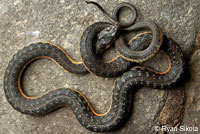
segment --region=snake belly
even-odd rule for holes
[[[111,99],[110,108],[103,114],[97,114],[91,106],[88,100],[78,91],[74,89],[68,88],[62,88],[57,90],[51,91],[42,96],[34,98],[28,97],[23,94],[21,87],[21,75],[20,71],[23,69],[25,64],[29,64],[28,55],[23,55],[23,51],[20,51],[10,62],[5,74],[4,81],[4,89],[7,100],[11,104],[13,108],[22,113],[32,115],[38,116],[46,114],[50,112],[59,107],[68,105],[73,111],[80,124],[86,128],[92,131],[99,131],[99,132],[112,130],[115,129],[125,121],[129,112],[131,105],[131,98],[130,93],[135,90],[139,86],[144,86],[161,89],[171,87],[181,79],[185,65],[183,54],[181,50],[178,46],[172,39],[164,38],[164,43],[162,49],[169,57],[171,61],[171,68],[168,73],[164,74],[157,74],[148,69],[136,67],[129,71],[125,73],[115,82]],[[20,55],[25,58],[21,59],[16,57]],[[34,52],[34,49],[31,50]]]

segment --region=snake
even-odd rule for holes
[[[80,54],[84,65],[87,69],[91,73],[101,77],[114,77],[118,76],[122,74],[130,68],[134,64],[131,62],[139,63],[147,60],[151,58],[159,51],[163,41],[163,36],[162,31],[154,22],[150,21],[139,22],[135,24],[136,16],[136,11],[135,7],[131,4],[126,2],[121,3],[114,8],[112,18],[97,2],[86,2],[89,4],[93,4],[99,8],[107,18],[112,21],[112,23],[100,22],[95,23],[87,27],[87,30],[84,31],[80,42]],[[152,39],[150,45],[145,49],[141,51],[135,50],[133,51],[128,48],[123,38],[121,33],[126,32],[134,32],[141,31],[144,30],[150,30],[152,34]],[[115,47],[118,53],[118,56],[114,57],[111,61],[106,63],[102,61],[98,54],[100,49],[104,49],[110,46],[114,41]],[[118,15],[120,10],[125,7],[128,7],[131,11],[133,15],[130,22],[126,23],[120,22]],[[87,35],[90,34],[90,36]]]
[[[102,132],[116,129],[127,120],[128,115],[131,107],[131,93],[139,87],[144,86],[153,88],[162,89],[173,87],[177,82],[180,82],[182,77],[184,73],[185,63],[184,56],[181,49],[176,42],[171,39],[164,36],[163,44],[161,50],[165,52],[168,56],[170,60],[170,66],[169,70],[165,73],[157,73],[147,68],[137,66],[128,71],[124,73],[121,77],[117,78],[113,86],[111,99],[110,106],[105,113],[97,113],[92,107],[90,103],[87,99],[81,92],[76,89],[70,88],[62,88],[52,91],[50,91],[41,96],[33,97],[27,96],[22,88],[21,83],[21,79],[25,68],[34,60],[48,56],[51,59],[59,64],[65,68],[65,63],[63,63],[62,55],[65,55],[61,52],[58,54],[57,50],[61,50],[56,47],[47,43],[41,43],[32,44],[18,51],[13,57],[9,63],[7,68],[5,72],[4,81],[4,90],[6,98],[13,108],[22,113],[30,115],[39,116],[47,114],[60,107],[67,106],[71,108],[80,124],[84,127],[92,131]],[[71,72],[79,72],[75,67]],[[131,42],[137,42],[138,38],[136,37]],[[145,36],[145,38],[152,38],[151,33],[150,36],[151,37]],[[80,72],[85,72],[85,70],[81,70]],[[78,67],[83,68],[82,65]],[[137,37],[144,35],[142,34]]]

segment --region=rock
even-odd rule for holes
[[[75,59],[80,60],[79,49],[79,42],[83,31],[89,25],[95,22],[104,21],[108,21],[99,10],[95,7],[87,4],[83,1],[78,0],[74,1],[67,1],[63,0],[57,1],[38,0],[24,1],[19,0],[15,1],[1,1],[0,8],[0,60],[1,64],[0,69],[0,88],[3,89],[3,79],[6,67],[14,54],[31,42],[41,40],[45,40],[57,44],[62,47]],[[90,74],[82,76],[70,74],[65,72],[51,61],[44,59],[35,62],[28,68],[23,79],[23,86],[28,95],[33,96],[41,95],[48,91],[63,87],[71,87],[80,90],[89,100],[94,108],[99,112],[104,112],[108,109],[112,92],[112,88],[115,78],[101,78]],[[188,59],[194,47],[194,42],[197,32],[199,24],[200,8],[200,2],[195,0],[185,1],[187,0],[176,1],[172,0],[168,1],[138,0],[130,0],[129,2],[135,6],[138,12],[138,17],[137,22],[147,20],[151,20],[158,24],[167,36],[172,38],[180,45]],[[69,107],[62,108],[52,113],[42,117],[35,117],[21,114],[14,110],[7,102],[3,90],[0,94],[0,127],[1,125],[0,133],[14,134],[38,133],[42,134],[51,133],[63,134],[70,133],[86,133],[91,134],[93,133],[82,127],[76,119]],[[151,130],[155,123],[158,114],[164,105],[168,95],[168,91],[146,88],[142,88],[133,93],[133,105],[131,115],[128,121],[121,127],[117,130],[109,133],[119,133],[128,134],[132,133],[136,134],[147,133]],[[182,85],[186,92],[186,104],[184,117],[181,125],[194,126],[200,128],[200,101],[199,68],[198,56],[200,51],[196,50],[192,55],[191,60],[188,66],[191,76],[190,80]],[[111,1],[106,0],[98,2],[110,13],[115,5],[123,1]],[[153,64],[160,69],[164,69],[167,63],[158,58],[150,61],[155,63],[148,62],[144,64],[150,66]],[[161,60],[164,64],[159,64]],[[179,133],[188,133],[186,132],[176,132]]]

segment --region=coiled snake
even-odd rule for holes
[[[130,93],[135,90],[138,86],[145,86],[153,88],[162,89],[171,87],[180,80],[183,74],[185,65],[183,54],[178,45],[171,39],[164,36],[161,49],[167,54],[170,61],[170,68],[164,73],[158,73],[147,68],[139,67],[135,67],[129,71],[122,73],[131,67],[131,62],[127,61],[119,56],[109,63],[103,63],[96,57],[98,56],[91,57],[94,53],[94,47],[97,34],[109,25],[108,23],[100,22],[101,23],[96,23],[88,27],[84,32],[81,41],[81,47],[80,52],[85,54],[81,55],[83,59],[84,65],[80,62],[77,62],[71,59],[62,49],[55,45],[45,42],[40,42],[34,43],[24,48],[14,55],[9,64],[6,70],[4,80],[4,90],[7,99],[14,109],[24,114],[35,115],[37,116],[46,114],[59,107],[66,106],[66,105],[70,106],[81,125],[92,131],[105,131],[112,130],[116,128],[125,121],[130,110],[131,100]],[[85,96],[75,89],[67,88],[58,89],[47,93],[42,96],[36,97],[30,97],[26,95],[21,87],[21,79],[24,69],[34,60],[38,59],[41,58],[47,58],[52,60],[71,73],[83,74],[88,72],[88,70],[94,73],[91,68],[95,70],[106,70],[103,72],[100,71],[97,75],[102,76],[116,76],[123,73],[123,75],[115,81],[109,109],[105,113],[101,114],[96,113]],[[159,31],[155,38],[153,34],[146,33],[138,35],[139,36],[144,36],[150,40],[160,43],[159,38],[160,40]],[[120,35],[116,41],[116,45],[123,44],[123,39]],[[138,42],[137,35],[132,42]],[[88,48],[91,47],[92,51]],[[152,46],[151,42],[149,46]],[[126,28],[127,26],[122,25]],[[141,48],[141,53],[143,48]]]

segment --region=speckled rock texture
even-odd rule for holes
[[[32,42],[39,41],[48,41],[58,45],[65,49],[75,60],[80,60],[79,49],[79,43],[82,33],[87,26],[95,22],[108,21],[97,8],[91,5],[87,5],[85,1],[79,0],[69,1],[71,0],[59,0],[55,1],[45,0],[8,0],[10,1],[0,0],[0,60],[1,64],[0,69],[0,106],[0,134],[75,134],[91,134],[96,132],[90,132],[79,124],[74,115],[70,107],[63,107],[45,116],[39,117],[24,115],[16,111],[10,106],[5,97],[3,90],[3,81],[4,73],[9,61],[16,52]],[[188,60],[188,70],[190,77],[179,87],[184,89],[186,94],[185,109],[182,126],[198,127],[199,132],[190,132],[186,131],[182,132],[169,132],[169,134],[192,134],[200,132],[200,50],[200,35],[198,32],[200,21],[200,1],[194,0],[172,0],[164,1],[142,0],[128,0],[131,4],[135,5],[138,13],[138,17],[137,21],[151,20],[158,24],[166,35],[176,41],[183,50]],[[112,93],[112,88],[115,78],[102,78],[90,74],[84,75],[76,75],[68,73],[61,69],[54,62],[44,59],[36,61],[30,65],[23,78],[23,85],[28,95],[33,96],[38,96],[43,94],[47,91],[65,87],[71,87],[80,90],[89,100],[94,108],[99,112],[104,112],[108,109],[110,102],[110,97]],[[133,93],[133,105],[130,117],[126,123],[117,130],[108,133],[118,134],[127,134],[149,134],[155,126],[155,121],[167,98],[169,91],[159,90],[147,88],[141,88]],[[162,55],[159,55],[144,64],[148,66],[154,65],[155,69],[165,69],[167,64]],[[115,1],[102,0],[104,1],[98,1],[109,13],[119,3],[125,0]],[[124,14],[127,16],[130,14]]]

